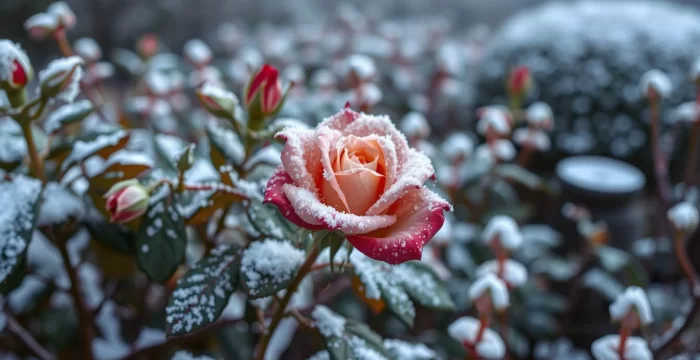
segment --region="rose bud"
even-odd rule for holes
[[[280,109],[283,102],[283,95],[281,83],[279,79],[279,73],[277,69],[269,65],[265,64],[259,71],[252,76],[246,88],[245,95],[246,106],[250,109],[261,112],[263,116],[269,116],[274,114]]]
[[[507,87],[510,94],[514,96],[521,96],[525,95],[530,88],[532,84],[532,77],[528,67],[524,66],[518,66],[512,71],[508,80]]]
[[[10,92],[24,88],[33,76],[33,70],[31,66],[30,61],[26,53],[22,50],[20,46],[8,40],[0,40],[0,88]]]
[[[139,217],[145,213],[149,206],[149,191],[135,179],[118,182],[112,186],[108,192],[104,196],[106,200],[106,209],[110,215],[110,222],[115,223],[125,223]]]
[[[55,16],[58,20],[60,27],[64,29],[70,29],[74,27],[76,23],[76,17],[74,13],[70,7],[63,1],[52,3],[47,9],[48,14]]]
[[[39,85],[42,96],[51,97],[55,97],[69,103],[73,102],[79,93],[80,86],[80,82],[83,76],[83,60],[77,56],[57,59],[50,62],[46,69],[39,72]]]
[[[231,92],[210,83],[205,83],[200,89],[195,92],[197,96],[206,110],[213,115],[227,119],[236,118],[236,111],[239,103],[237,97]]]
[[[37,40],[41,40],[46,38],[53,34],[59,26],[59,19],[55,16],[51,14],[45,13],[39,13],[32,16],[24,22],[24,27],[27,31],[32,39]]]

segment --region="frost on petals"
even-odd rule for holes
[[[468,293],[471,300],[474,301],[486,295],[490,297],[493,307],[498,311],[506,309],[509,305],[509,294],[508,289],[505,283],[495,275],[492,273],[486,273],[486,274],[478,278],[471,286]]]
[[[491,360],[502,359],[505,354],[505,344],[499,335],[493,330],[489,328],[484,329],[482,337],[478,343],[475,343],[480,329],[482,325],[480,321],[474,318],[468,317],[463,317],[458,319],[449,326],[447,330],[450,337],[458,341],[467,348],[476,352],[479,357],[484,359]]]
[[[699,221],[699,216],[697,208],[692,204],[688,202],[682,202],[672,207],[668,212],[668,218],[677,229],[688,233],[693,232],[697,228]]]
[[[652,356],[651,352],[646,341],[639,337],[630,337],[626,339],[624,353],[624,357],[620,357],[618,352],[620,341],[620,335],[607,335],[593,342],[591,349],[592,354],[596,360],[651,360]]]
[[[409,147],[406,139],[386,116],[372,116],[345,109],[325,120],[315,130],[289,127],[275,135],[286,142],[281,155],[282,162],[268,182],[265,194],[265,202],[274,204],[287,219],[297,225],[312,230],[326,229],[342,231],[355,248],[370,257],[393,264],[420,259],[422,248],[441,227],[444,221],[444,211],[451,211],[451,205],[423,186],[435,172],[429,158]]]
[[[653,320],[653,316],[648,299],[643,289],[638,287],[633,286],[628,288],[610,305],[609,309],[611,318],[616,321],[620,321],[632,311],[635,311],[639,318],[641,325],[647,325],[651,324]]]

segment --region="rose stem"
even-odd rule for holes
[[[41,159],[37,151],[33,136],[33,131],[31,127],[31,121],[21,121],[21,127],[22,131],[27,147],[30,160],[30,164],[32,171],[33,175],[44,183],[46,182],[43,166]]]
[[[274,314],[269,325],[263,333],[256,358],[259,360],[264,360],[269,342],[275,330],[279,323],[285,315],[287,305],[306,275],[310,270],[320,252],[320,248],[318,242],[312,246],[307,255],[306,259],[300,268],[292,282],[287,289]]]
[[[475,345],[479,343],[482,340],[484,332],[489,325],[490,321],[490,315],[488,314],[480,314],[479,318],[480,322],[480,327],[474,342]]]
[[[685,189],[686,194],[689,188],[693,183],[693,179],[695,175],[695,171],[698,159],[697,156],[697,152],[698,138],[700,134],[700,112],[694,120],[691,131],[688,157],[686,167],[685,178],[684,176]],[[696,107],[700,105],[700,87],[698,90],[698,95],[696,98]]]
[[[660,147],[660,117],[659,113],[660,105],[660,98],[655,96],[650,99],[651,122],[650,129],[651,144],[655,178],[659,194],[662,204],[662,209],[665,213],[668,210],[671,199],[671,195],[670,186],[666,177],[667,173],[667,165],[665,161],[665,157]]]
[[[20,339],[39,359],[44,360],[53,360],[56,358],[36,340],[17,320],[7,309],[5,312],[7,323],[7,327],[9,331],[15,333]]]
[[[508,348],[509,350],[508,343],[508,339],[509,331],[508,326],[509,322],[508,315],[508,308],[504,309],[500,317],[501,323],[501,336],[503,341],[506,346],[505,347],[505,354],[504,359],[507,359],[506,360],[510,358]]]
[[[698,286],[700,286],[700,284],[698,281],[697,276],[688,257],[685,247],[685,233],[682,231],[676,231],[674,245],[677,259],[686,275],[689,281],[691,293],[694,294],[699,292]]]
[[[618,354],[620,359],[625,359],[626,342],[630,334],[630,332],[629,328],[623,325],[620,329],[620,334],[618,350]]]

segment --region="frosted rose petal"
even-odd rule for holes
[[[317,222],[311,224],[304,221],[296,214],[291,203],[287,198],[282,189],[285,184],[294,184],[294,182],[290,175],[286,172],[284,166],[278,166],[274,173],[268,181],[265,191],[265,194],[263,203],[269,203],[277,206],[282,215],[289,221],[298,226],[311,230],[319,230],[325,228]]]
[[[314,142],[315,132],[311,130],[289,127],[276,134],[276,136],[285,140],[285,145],[281,154],[281,160],[284,168],[293,180],[295,184],[304,188],[317,194],[317,184],[314,178],[314,174],[320,174],[321,170],[321,154]]]

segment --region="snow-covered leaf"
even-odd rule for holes
[[[125,147],[129,140],[130,136],[128,132],[122,130],[118,130],[110,133],[100,134],[89,140],[77,140],[73,145],[71,152],[62,164],[61,168],[63,172],[70,167],[90,157],[95,155],[106,158],[113,153]]]
[[[10,181],[0,182],[0,196],[3,200],[3,209],[0,213],[0,292],[4,293],[19,285],[21,278],[18,274],[22,273],[21,269],[25,263],[25,256],[37,219],[36,215],[42,190],[41,182],[35,179],[23,176],[16,176]]]
[[[528,170],[518,165],[514,164],[500,164],[495,169],[496,173],[503,178],[515,181],[531,189],[535,189],[539,188],[543,186],[541,179],[536,175]]]
[[[434,271],[430,265],[420,261],[409,261],[394,267],[392,271],[401,281],[402,286],[408,293],[413,300],[426,307],[435,309],[450,310],[454,309],[454,303],[450,297],[445,284]]]
[[[151,280],[162,283],[168,280],[183,262],[185,258],[187,235],[184,220],[181,216],[176,206],[170,203],[168,195],[153,202],[142,219],[139,231],[136,237],[135,247],[137,263],[141,269]]]
[[[166,310],[166,331],[169,336],[174,336],[186,334],[212,323],[218,318],[228,303],[230,297],[237,288],[239,267],[238,258],[235,249],[229,245],[220,245],[212,251],[195,265],[177,282],[177,286],[171,295]]]
[[[602,266],[605,270],[612,273],[616,273],[622,269],[630,260],[631,254],[625,252],[619,249],[610,246],[604,245],[596,247],[595,251]]]
[[[374,332],[366,325],[343,317],[323,305],[319,305],[312,311],[312,316],[319,331],[324,339],[328,353],[328,358],[332,360],[389,360],[393,359],[384,346],[382,338]]]
[[[217,169],[226,164],[240,165],[243,163],[245,152],[243,145],[238,135],[232,129],[211,123],[206,129],[206,131],[210,141],[210,154],[212,162]]]
[[[64,127],[69,124],[79,122],[91,114],[94,110],[93,104],[88,100],[85,99],[64,105],[54,111],[48,115],[44,123],[44,129],[47,134],[53,134],[58,132]]]
[[[613,276],[598,268],[594,268],[583,274],[582,282],[584,286],[597,292],[610,301],[614,301],[624,290],[624,286],[615,278]]]
[[[250,297],[254,299],[273,295],[284,288],[291,282],[304,259],[305,251],[294,248],[290,242],[270,239],[253,242],[248,248],[243,251],[241,262],[241,285],[246,291]]]
[[[420,343],[415,344],[396,339],[386,339],[382,342],[384,346],[391,355],[393,360],[436,360],[440,359],[436,352],[425,345]]]
[[[251,200],[248,209],[248,218],[257,231],[265,236],[282,240],[295,240],[299,232],[299,228],[290,222],[283,218],[276,206],[267,204],[263,204],[259,201],[255,200]]]
[[[221,183],[217,184],[208,184],[214,187],[212,190],[207,190],[187,191],[178,198],[177,205],[181,214],[186,220],[187,225],[195,225],[207,223],[217,210],[227,208],[234,203],[244,200],[245,196],[238,190],[226,185]]]

